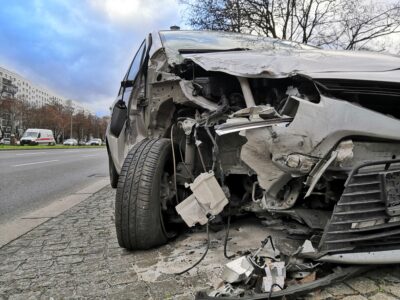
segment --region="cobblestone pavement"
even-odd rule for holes
[[[0,249],[0,299],[57,299],[96,298],[119,299],[193,299],[195,291],[209,287],[218,274],[225,260],[222,253],[223,231],[211,234],[212,239],[209,253],[203,262],[189,273],[182,276],[175,276],[170,274],[181,270],[194,263],[201,255],[204,248],[205,234],[200,232],[185,235],[168,245],[154,250],[141,252],[129,252],[122,249],[117,244],[114,227],[114,191],[110,188],[105,188],[93,196],[59,216],[50,220],[16,240]],[[308,295],[308,299],[341,299],[345,300],[382,299],[400,299],[400,266],[393,266],[386,268],[379,268],[365,275]],[[259,245],[260,240],[248,238],[263,230],[251,223],[233,229],[229,250],[234,251],[245,248],[245,244]]]

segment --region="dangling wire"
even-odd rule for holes
[[[206,249],[202,256],[195,264],[188,268],[180,272],[176,273],[173,274],[175,275],[181,275],[189,271],[198,265],[205,257],[209,249],[210,244],[209,227],[209,222],[206,223],[207,240],[207,244]]]
[[[274,287],[279,287],[281,291],[282,290],[284,289],[278,284],[277,283],[273,283],[270,289],[268,297],[268,300],[270,300],[272,296],[272,292],[274,291],[272,291]]]
[[[176,200],[176,204],[179,204],[178,192],[177,187],[177,182],[176,161],[174,145],[173,134],[173,130],[175,126],[175,124],[172,124],[171,129],[170,137],[172,150],[173,164],[174,178],[175,196]]]
[[[194,132],[195,144],[198,151],[198,152],[200,159],[204,172],[208,172],[207,171],[202,154],[201,152],[200,145],[201,142],[197,139],[197,129],[195,126]]]
[[[230,207],[230,202],[228,205],[228,214],[227,225],[225,233],[224,246],[224,254],[225,258],[230,259],[231,259],[236,256],[234,254],[229,256],[227,254],[227,245],[229,237],[230,225],[231,216]]]

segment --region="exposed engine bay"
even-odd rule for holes
[[[184,222],[189,227],[229,221],[231,216],[256,215],[265,226],[280,233],[278,237],[270,236],[279,252],[279,260],[305,267],[305,271],[310,271],[320,263],[367,264],[400,263],[400,75],[398,57],[316,50],[236,51],[201,51],[186,49],[173,54],[167,46],[155,52],[149,60],[145,83],[129,107],[129,136],[133,144],[150,137],[169,139],[172,147],[172,169],[161,178],[161,205],[163,214],[171,225]],[[257,259],[255,254],[238,259],[236,263],[239,269]],[[280,273],[279,262],[268,270]]]
[[[315,258],[353,263],[361,262],[357,256],[348,254],[340,259],[332,253],[370,251],[375,245],[384,243],[396,247],[400,241],[395,229],[400,223],[396,213],[388,213],[393,207],[397,212],[396,199],[389,200],[382,194],[389,192],[387,186],[397,185],[382,178],[395,178],[399,168],[397,159],[400,154],[400,123],[397,118],[400,112],[396,104],[400,99],[400,84],[339,79],[330,80],[309,78],[298,74],[282,78],[245,78],[221,72],[208,71],[196,64],[194,59],[188,59],[174,67],[155,65],[152,100],[154,108],[148,117],[150,134],[171,138],[176,147],[176,182],[179,199],[186,199],[192,192],[184,186],[193,182],[200,174],[212,172],[229,202],[231,212],[253,212],[271,225],[312,242]],[[382,254],[379,258],[374,256],[367,259],[369,263],[381,263],[388,257]],[[355,174],[354,167],[376,160],[373,166],[360,168]],[[208,210],[198,221],[203,217],[203,225]],[[341,245],[333,249],[331,244]]]

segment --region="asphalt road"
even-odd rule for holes
[[[65,149],[43,150],[44,149],[32,150],[0,151],[0,224],[14,219],[19,216],[31,211],[42,207],[59,198],[66,196],[100,179],[108,176],[108,164],[106,148],[95,148],[93,149]]]

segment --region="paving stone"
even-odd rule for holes
[[[63,256],[57,257],[57,263],[60,264],[73,264],[82,262],[84,258],[81,256],[76,255],[73,255],[69,256]]]
[[[138,278],[137,274],[134,272],[122,272],[124,273],[119,273],[115,275],[110,276],[110,278],[106,281],[112,286],[124,284],[137,282]]]
[[[204,246],[204,238],[197,240],[192,244],[184,241],[189,235],[180,237],[170,244],[153,250],[130,252],[119,247],[114,228],[114,204],[115,190],[107,188],[60,215],[39,226],[10,244],[0,248],[0,300],[5,299],[84,299],[88,298],[111,299],[175,299],[180,300],[193,299],[196,291],[209,288],[211,284],[209,276],[210,272],[220,272],[221,268],[219,263],[207,269],[207,263],[203,262],[201,266],[182,276],[169,275],[169,270],[159,268],[166,264],[183,262],[178,258],[198,245]],[[362,277],[356,278],[310,294],[305,299],[332,300],[340,299],[351,300],[380,299],[395,299],[400,296],[396,283],[400,283],[400,269],[397,265],[386,268],[380,267]],[[221,247],[222,241],[213,244],[213,248]],[[212,250],[207,257],[213,256]],[[217,241],[215,235],[212,240]]]
[[[330,300],[334,299],[333,295],[329,293],[325,290],[320,290],[309,294],[308,296],[307,294],[306,300]]]
[[[379,287],[384,291],[389,293],[399,298],[400,298],[400,285],[398,284],[384,284]]]
[[[105,290],[108,299],[128,300],[137,299],[155,299],[149,293],[148,289],[149,289],[148,285],[142,282],[138,282],[137,284],[131,284],[123,286],[117,286],[111,289]]]
[[[21,270],[40,269],[47,269],[53,265],[55,261],[51,260],[38,260],[32,259],[27,261],[20,266]]]
[[[39,299],[41,292],[26,292],[28,293],[23,293],[10,295],[8,299],[11,300],[30,300]]]
[[[23,263],[21,262],[8,262],[10,263],[5,263],[0,265],[0,273],[5,273],[9,272],[14,271]]]
[[[196,296],[190,293],[183,293],[185,294],[175,295],[170,299],[177,300],[181,300],[194,299],[195,297]]]
[[[371,300],[397,300],[399,299],[392,296],[388,295],[384,293],[380,292],[381,293],[378,293],[374,295],[369,297],[368,299]]]
[[[365,277],[360,277],[358,278],[353,278],[349,280],[345,281],[347,282],[345,283],[358,292],[364,295],[371,295],[376,292],[377,292],[379,288],[377,284],[376,285],[374,281]]]
[[[384,267],[375,269],[372,271],[368,272],[365,276],[375,281],[381,282],[385,281],[394,282],[400,282],[400,272],[398,267],[397,266],[396,266],[389,267]]]
[[[45,291],[41,297],[41,299],[47,300],[54,299],[52,300],[61,299],[73,299],[76,295],[76,289],[74,288],[57,288],[55,289],[48,289]]]
[[[49,245],[45,245],[43,248],[43,251],[48,251],[59,250],[63,250],[67,248],[68,246],[68,242],[65,242],[61,243],[57,243]]]
[[[174,280],[170,280],[168,281],[156,282],[149,284],[149,288],[150,294],[154,299],[171,299],[174,295],[181,294],[182,292],[182,287],[178,285],[176,281]]]
[[[347,296],[341,299],[344,300],[367,300],[369,299],[361,295],[354,295],[352,296]]]
[[[334,296],[341,296],[354,295],[358,293],[352,289],[348,286],[343,283],[341,283],[334,286],[327,288],[327,291]]]

